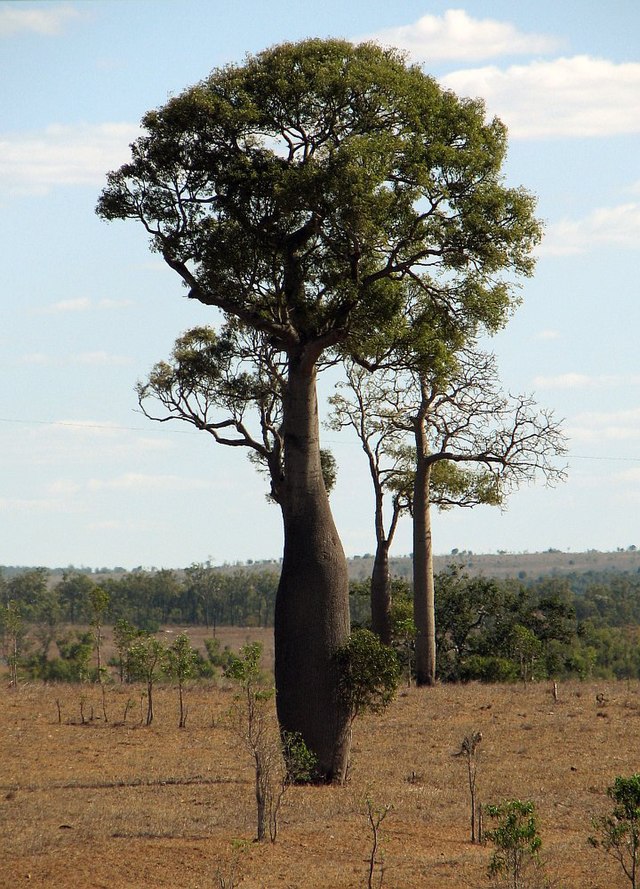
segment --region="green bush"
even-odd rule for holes
[[[520,675],[518,665],[511,660],[502,657],[478,655],[471,655],[462,662],[460,669],[460,677],[462,681],[478,680],[486,683],[503,682],[513,682],[518,680]]]
[[[392,648],[381,643],[378,636],[366,629],[356,629],[351,635],[346,645],[337,650],[336,655],[339,673],[339,689],[343,701],[347,706],[353,719],[362,711],[381,712],[386,708],[393,698],[397,689],[400,676],[400,665],[396,654]]]

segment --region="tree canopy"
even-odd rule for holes
[[[97,210],[106,219],[133,218],[145,225],[155,248],[184,281],[191,297],[217,307],[273,337],[285,350],[313,341],[315,350],[383,331],[408,299],[428,298],[423,308],[464,329],[481,322],[493,330],[503,324],[512,294],[500,271],[531,273],[531,250],[540,235],[532,196],[523,189],[505,187],[501,171],[506,149],[506,129],[498,119],[486,122],[483,102],[459,99],[395,51],[374,45],[315,39],[271,48],[239,65],[226,65],[142,119],[146,133],[132,145],[132,161],[110,175]]]

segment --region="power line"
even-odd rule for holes
[[[152,426],[138,427],[119,425],[107,425],[95,423],[87,423],[68,421],[60,421],[25,419],[20,419],[0,417],[0,423],[23,425],[33,425],[56,426],[84,429],[97,429],[105,431],[133,431],[146,433],[151,432],[168,432],[174,434],[194,435],[201,430],[189,429],[180,429],[173,426]],[[628,457],[586,455],[569,453],[565,456],[567,460],[585,460],[640,463],[640,456]],[[343,439],[325,438],[324,441],[337,444],[359,444]]]
[[[107,425],[95,423],[87,423],[67,421],[33,420],[6,418],[0,417],[0,423],[23,425],[33,425],[56,426],[67,427],[81,429],[99,429],[105,431],[109,431],[168,432],[175,434],[195,434],[200,430],[182,429],[178,429],[174,427],[167,427],[163,429],[156,426],[142,427],[136,427],[120,425]]]

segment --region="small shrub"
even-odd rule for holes
[[[516,682],[519,677],[518,666],[510,659],[494,656],[471,655],[462,662],[460,672],[461,681],[477,680],[488,683]]]
[[[615,802],[611,814],[596,819],[592,822],[598,836],[589,837],[589,842],[596,848],[600,848],[617,861],[633,888],[638,885],[639,873],[638,869],[640,848],[640,772],[628,777],[617,776],[613,785],[607,789],[607,795]]]
[[[529,881],[525,882],[525,873],[530,866],[540,866],[539,853],[542,843],[539,833],[535,807],[532,801],[509,800],[496,805],[487,806],[486,813],[498,823],[494,829],[486,831],[485,837],[496,846],[489,865],[489,875],[493,878],[503,878],[503,884],[515,889],[522,889],[526,885],[532,885]]]
[[[397,689],[400,676],[400,668],[397,656],[392,648],[381,643],[377,635],[367,629],[357,629],[351,635],[348,642],[336,652],[339,670],[339,685],[340,693],[350,712],[352,721],[362,712],[367,711],[378,713],[383,711],[392,701]]]

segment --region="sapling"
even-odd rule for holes
[[[161,641],[149,634],[145,634],[138,637],[131,645],[129,650],[132,668],[132,672],[140,679],[146,682],[147,711],[146,716],[146,725],[150,726],[154,719],[153,698],[153,692],[154,684],[159,675],[165,649]]]
[[[617,861],[631,885],[635,889],[640,881],[639,873],[640,839],[640,772],[627,777],[617,776],[613,784],[607,790],[607,794],[614,802],[612,813],[593,820],[593,825],[598,835],[589,838],[589,842],[596,848],[600,848]]]
[[[530,865],[539,866],[539,853],[542,843],[539,833],[538,824],[534,803],[530,801],[516,800],[505,801],[497,805],[487,806],[486,812],[497,823],[494,829],[486,831],[485,837],[496,846],[489,865],[489,873],[491,877],[504,877],[505,883],[511,889],[522,889],[525,885],[525,872]]]
[[[186,633],[180,633],[166,652],[165,669],[168,675],[176,680],[178,684],[180,713],[179,718],[179,728],[186,727],[187,711],[184,704],[184,684],[194,673],[197,654],[191,645]]]
[[[478,762],[478,747],[483,737],[481,731],[475,731],[465,736],[462,742],[460,752],[454,755],[465,757],[467,767],[467,772],[470,797],[470,815],[471,843],[482,842],[481,808],[477,807],[476,785]]]
[[[257,841],[264,841],[268,830],[271,841],[275,842],[277,834],[277,820],[282,794],[286,785],[281,776],[285,771],[280,748],[275,738],[269,708],[273,698],[274,690],[261,684],[260,660],[262,653],[262,645],[255,641],[244,646],[237,656],[232,657],[224,674],[238,683],[239,689],[231,714],[231,726],[253,758],[255,773],[255,794],[257,810]]]
[[[380,827],[382,823],[391,809],[391,805],[387,804],[381,807],[376,807],[371,799],[367,798],[366,803],[366,813],[372,835],[372,844],[369,856],[368,865],[367,889],[374,889],[374,878],[376,865],[379,864],[379,870],[378,889],[382,886],[384,878],[384,861],[383,857],[378,855],[380,839]]]

